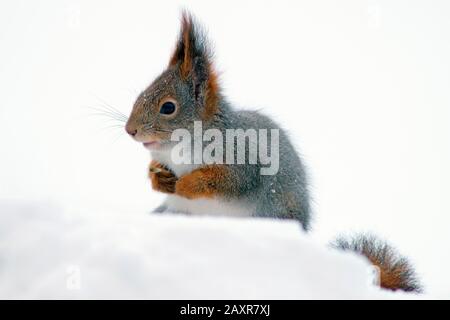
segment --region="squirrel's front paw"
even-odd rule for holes
[[[215,193],[213,182],[209,178],[208,174],[201,169],[192,172],[179,178],[179,179],[176,183],[175,190],[175,194],[189,199],[204,198],[210,198],[214,196],[216,192]]]
[[[157,191],[165,193],[175,193],[175,187],[177,180],[177,178],[171,171],[161,164],[155,161],[152,161],[149,168],[149,176],[152,184],[152,188]]]

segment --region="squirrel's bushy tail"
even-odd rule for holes
[[[393,290],[402,290],[406,292],[414,292],[418,293],[422,292],[422,287],[411,264],[406,257],[401,255],[391,246],[384,241],[379,239],[373,235],[369,234],[359,234],[349,237],[338,237],[332,244],[333,247],[341,250],[355,252],[364,256],[375,266],[379,268],[379,283],[382,288]]]

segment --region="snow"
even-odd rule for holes
[[[37,299],[109,298],[162,299],[297,299],[416,298],[416,295],[387,292],[375,286],[370,266],[366,260],[352,254],[338,252],[315,242],[303,232],[296,222],[265,219],[210,217],[194,217],[170,214],[165,215],[126,213],[104,213],[65,209],[46,203],[27,203],[10,201],[0,203],[0,298]]]

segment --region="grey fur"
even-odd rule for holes
[[[234,164],[229,166],[234,174],[235,187],[230,194],[230,198],[246,199],[250,203],[256,203],[256,209],[255,216],[279,218],[297,219],[302,225],[305,230],[309,230],[311,217],[310,200],[307,177],[303,163],[286,133],[279,125],[266,116],[256,111],[246,111],[234,109],[223,100],[221,107],[221,116],[208,127],[222,130],[240,128],[244,130],[251,129],[279,129],[280,134],[279,139],[280,148],[279,153],[279,172],[274,175],[260,175],[260,169],[264,166],[259,162],[253,165],[247,163],[243,165]],[[235,142],[235,153],[237,148]]]
[[[168,208],[167,207],[167,206],[163,204],[161,205],[160,205],[151,211],[154,213],[162,213],[166,212]]]
[[[203,129],[217,128],[224,133],[226,129],[269,129],[279,129],[279,172],[274,175],[260,175],[261,164],[228,165],[230,175],[223,181],[217,181],[223,190],[223,197],[231,200],[236,199],[256,205],[255,216],[298,220],[306,231],[310,228],[311,214],[308,181],[303,163],[284,130],[269,118],[256,111],[245,111],[239,110],[230,104],[220,91],[216,93],[217,109],[212,117],[205,120],[201,117],[206,111],[209,91],[207,85],[212,76],[211,72],[212,56],[205,34],[191,16],[184,13],[183,18],[183,24],[180,36],[170,65],[138,98],[128,121],[127,127],[138,130],[141,135],[169,132],[182,127],[193,132],[194,121],[203,120]],[[167,96],[174,97],[179,105],[179,111],[175,118],[169,119],[159,114],[159,103]],[[192,67],[186,77],[182,70],[187,55]],[[167,134],[163,142],[164,147],[169,147],[175,143],[170,141]],[[162,206],[155,210],[162,213],[166,208]],[[186,29],[189,36],[186,44]],[[190,47],[190,51],[185,50]]]

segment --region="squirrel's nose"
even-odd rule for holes
[[[132,129],[128,127],[126,127],[126,132],[130,135],[134,137],[137,133],[137,129]]]

